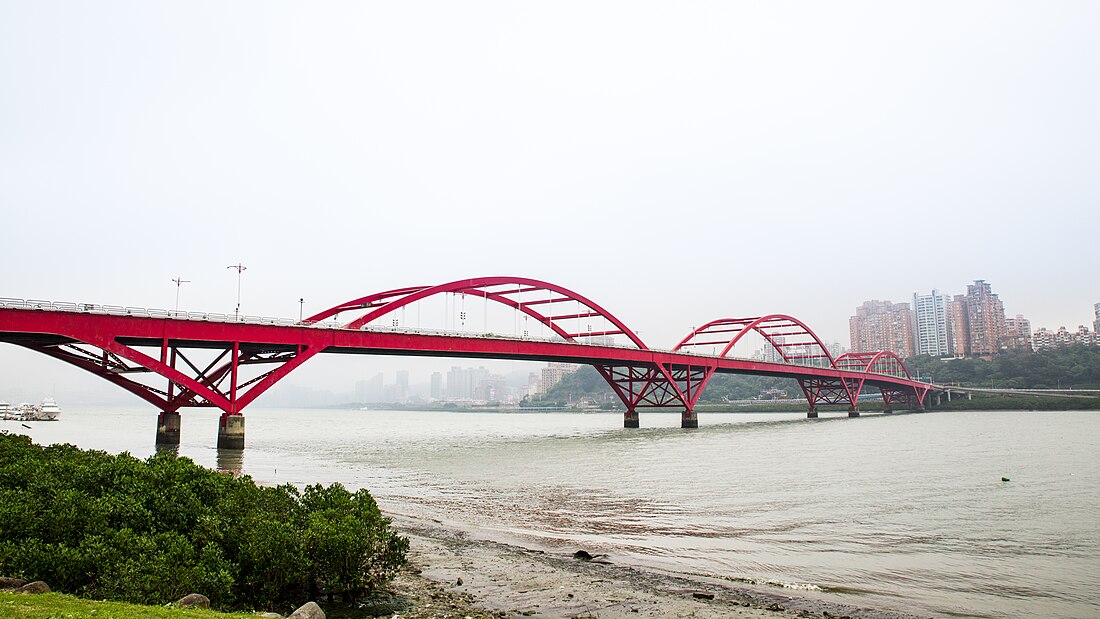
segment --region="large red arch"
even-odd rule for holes
[[[459,280],[435,286],[414,286],[377,293],[342,303],[305,319],[302,323],[311,324],[347,311],[368,310],[366,314],[344,325],[347,329],[359,329],[379,318],[412,303],[436,295],[450,293],[466,294],[490,300],[518,310],[546,325],[565,340],[575,342],[579,338],[602,336],[624,335],[640,349],[649,349],[637,335],[615,316],[583,295],[549,282],[519,277],[497,276]],[[565,327],[574,321],[592,317],[603,317],[616,328],[603,331],[571,331]],[[552,306],[564,302],[575,302],[585,309],[559,315],[534,309],[540,305]],[[525,300],[524,295],[531,295]]]
[[[842,355],[836,359],[836,368],[841,369],[854,370],[863,372],[884,374],[901,378],[903,374],[905,378],[911,380],[911,376],[902,360],[893,351],[878,351],[874,352],[850,352]],[[900,372],[890,371],[900,369]],[[879,370],[874,369],[878,366]]]
[[[770,314],[765,316],[749,318],[726,318],[714,320],[692,331],[674,347],[672,351],[680,351],[689,347],[721,344],[725,346],[718,356],[725,357],[745,334],[755,331],[765,338],[779,353],[787,363],[794,363],[798,361],[811,361],[800,365],[814,365],[813,359],[827,360],[829,367],[837,368],[836,361],[821,340],[809,327],[799,320],[788,315],[780,314]],[[797,347],[809,350],[809,354],[790,355],[787,349]]]

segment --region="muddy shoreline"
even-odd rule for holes
[[[456,529],[432,518],[390,513],[396,530],[410,538],[409,567],[395,583],[397,592],[415,592],[413,607],[394,615],[414,619],[422,617],[512,617],[531,616],[573,618],[597,617],[604,619],[635,617],[696,617],[702,619],[729,617],[844,617],[867,619],[908,619],[919,616],[895,611],[841,604],[800,592],[796,596],[782,590],[699,576],[687,576],[616,564],[611,556],[606,562],[577,560],[569,553],[554,553],[489,539],[475,531]]]

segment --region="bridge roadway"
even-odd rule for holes
[[[850,416],[858,416],[858,397],[865,386],[882,391],[885,411],[904,398],[912,408],[921,408],[932,385],[911,379],[896,357],[882,353],[834,359],[826,352],[795,363],[775,363],[727,356],[742,331],[757,329],[787,358],[782,339],[769,337],[766,324],[784,325],[782,333],[793,333],[790,318],[722,319],[695,330],[674,350],[650,350],[623,326],[635,345],[627,346],[582,343],[547,316],[549,323],[562,339],[555,340],[400,329],[381,329],[370,325],[309,319],[296,323],[266,319],[235,320],[224,317],[123,308],[0,299],[0,340],[51,356],[97,375],[141,397],[159,409],[157,439],[160,444],[179,444],[180,408],[201,406],[221,408],[218,447],[244,448],[244,408],[298,366],[318,354],[363,354],[563,362],[594,365],[625,405],[624,427],[638,427],[638,408],[681,408],[683,427],[697,427],[695,403],[713,373],[736,373],[797,379],[807,398],[810,417],[816,417],[819,404],[847,404]],[[694,337],[713,337],[712,333],[729,332],[732,320],[736,335],[720,356],[685,352]],[[167,389],[150,384],[157,376],[167,380]],[[204,349],[211,362],[198,362]],[[379,307],[376,300],[362,306]]]

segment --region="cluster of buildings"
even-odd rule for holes
[[[564,363],[550,363],[538,373],[532,372],[525,377],[513,378],[490,372],[486,367],[452,367],[445,373],[433,372],[428,383],[410,385],[408,370],[397,370],[394,383],[385,383],[381,372],[368,379],[358,381],[355,385],[355,400],[364,404],[414,404],[443,403],[482,404],[490,402],[509,404],[519,403],[524,397],[544,393],[562,380],[565,375],[574,370],[578,366]]]
[[[874,300],[864,302],[850,319],[851,351],[858,352],[889,350],[903,358],[918,355],[928,355],[936,357],[988,357],[1004,351],[1041,350],[1077,344],[1100,345],[1100,302],[1094,306],[1095,318],[1092,331],[1082,324],[1075,333],[1062,327],[1056,332],[1041,328],[1032,333],[1030,321],[1021,315],[1006,317],[1003,303],[985,280],[977,280],[967,287],[967,294],[950,296],[934,289],[929,295],[914,293],[911,304]]]

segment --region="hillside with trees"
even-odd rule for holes
[[[988,360],[977,358],[942,360],[928,356],[912,357],[905,362],[909,370],[914,376],[918,374],[938,384],[958,384],[962,386],[1031,389],[1056,389],[1061,388],[1100,389],[1100,346],[1073,346],[1067,348],[1037,352],[1008,352],[997,355]]]
[[[1076,346],[1052,351],[1003,353],[988,360],[975,358],[943,360],[927,356],[913,357],[905,362],[911,374],[939,384],[958,384],[962,386],[1028,389],[1100,389],[1100,346]],[[767,400],[785,393],[788,398],[800,398],[802,394],[797,382],[791,379],[717,373],[709,382],[700,398],[700,404],[718,404],[729,401],[758,399]],[[586,399],[598,403],[602,408],[621,409],[621,403],[599,373],[592,366],[580,366],[546,393],[530,401],[531,404],[553,404],[567,407]]]

